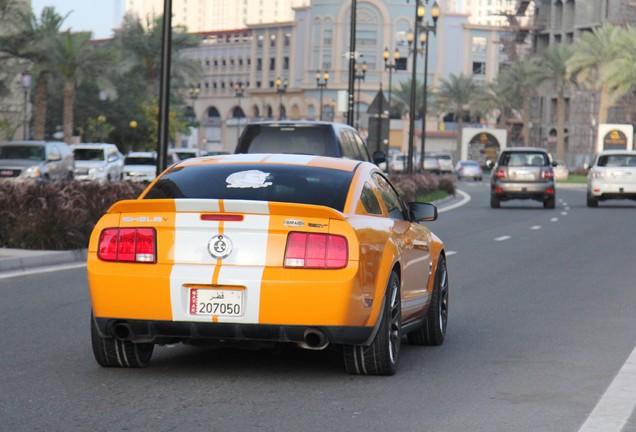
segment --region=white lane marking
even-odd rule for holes
[[[447,251],[446,254],[446,256],[450,256],[455,255],[458,253],[455,251]]]
[[[80,263],[63,264],[59,265],[39,267],[31,269],[25,270],[19,270],[7,272],[0,273],[0,279],[5,279],[15,277],[45,273],[77,268],[86,267],[85,261]]]
[[[636,406],[636,399],[634,396],[636,393],[636,347],[631,354],[582,426],[578,432],[618,432],[622,431],[630,417]]]
[[[534,226],[533,226],[529,229],[533,230],[537,230],[541,229],[541,225],[536,225]]]
[[[511,236],[506,236],[508,235],[504,236],[498,237],[493,240],[497,241],[505,241],[510,239],[512,237]]]
[[[564,206],[564,210],[569,211],[570,208],[566,206],[565,208]]]
[[[556,222],[560,219],[556,218],[551,218],[550,221],[552,222]]]
[[[563,211],[562,213],[561,211],[561,215],[565,216],[569,213],[567,211]]]
[[[441,213],[455,209],[466,204],[471,201],[471,196],[463,191],[458,189],[456,191],[457,194],[461,195],[462,199],[458,202],[447,207],[440,209],[438,209],[438,213]]]

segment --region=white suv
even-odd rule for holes
[[[132,152],[125,156],[124,165],[124,180],[139,182],[150,182],[154,180],[156,176],[157,157],[155,152]]]
[[[591,167],[586,166],[589,170],[587,178],[587,207],[598,207],[600,201],[611,199],[627,199],[636,200],[636,151],[622,150],[608,150],[599,153],[595,157]]]
[[[103,182],[107,182],[121,180],[123,176],[124,156],[119,150],[116,145],[107,143],[85,143],[71,145],[75,160],[74,178],[78,180],[95,180]]]

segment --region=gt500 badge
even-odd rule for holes
[[[208,244],[208,250],[210,254],[213,258],[219,259],[223,259],[230,255],[233,246],[231,240],[226,236],[222,235],[218,235],[211,238]]]

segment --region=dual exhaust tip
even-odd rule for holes
[[[304,349],[315,350],[323,350],[329,345],[329,341],[323,331],[315,328],[307,328],[303,334],[303,342],[298,343],[298,346]],[[120,340],[129,341],[134,339],[134,334],[129,324],[125,322],[119,322],[113,325],[113,333],[116,338]]]

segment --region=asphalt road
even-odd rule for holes
[[[579,431],[600,401],[606,400],[608,387],[620,378],[636,342],[636,264],[635,256],[636,206],[630,202],[606,204],[597,209],[587,209],[583,190],[559,190],[556,210],[544,210],[539,203],[524,201],[504,203],[500,210],[489,209],[486,184],[461,183],[472,199],[467,205],[441,214],[430,226],[445,242],[449,252],[450,312],[447,340],[442,347],[403,346],[398,373],[392,377],[362,377],[345,375],[337,352],[289,349],[278,352],[212,349],[182,346],[157,347],[150,367],[142,370],[103,369],[95,363],[90,346],[89,325],[90,305],[84,268],[0,279],[0,322],[2,330],[0,349],[0,431],[13,431],[345,431]],[[622,431],[636,431],[634,414]],[[621,405],[610,397],[610,407]],[[598,431],[620,431],[609,426]],[[636,401],[636,388],[630,390]]]

